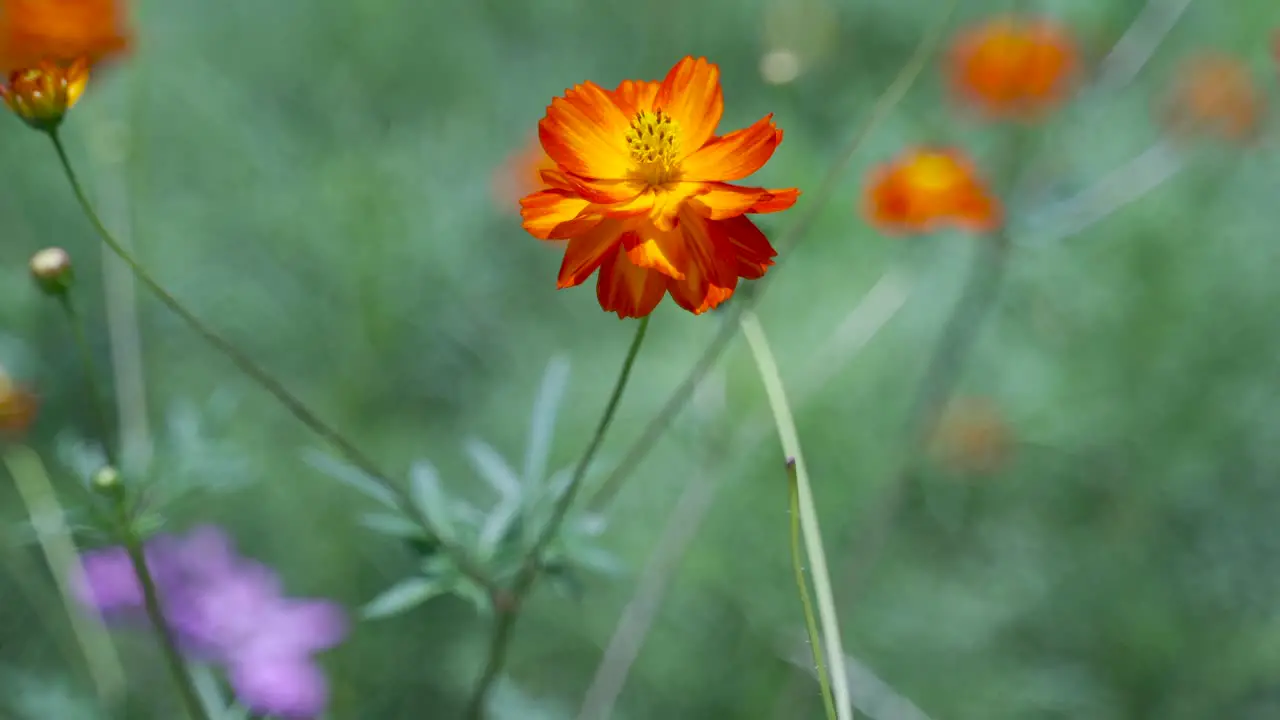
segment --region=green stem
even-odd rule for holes
[[[149,620],[157,634],[157,639],[171,675],[189,715],[194,720],[209,720],[208,714],[186,666],[175,636],[167,621],[154,579],[146,560],[143,540],[138,533],[128,510],[122,487],[112,499],[114,504],[119,533],[143,592],[144,608]]]
[[[104,399],[104,395],[98,381],[99,377],[83,319],[76,308],[69,290],[65,290],[58,297],[59,303],[72,329],[81,359],[90,398],[90,404],[99,428],[99,437],[109,465],[118,466],[118,459],[111,437],[110,422]]]
[[[377,464],[337,430],[326,423],[271,375],[232,344],[216,333],[171,295],[114,237],[101,220],[87,196],[70,161],[60,137],[55,130],[49,135],[65,175],[82,210],[105,245],[128,266],[135,277],[161,302],[207,342],[226,357],[240,370],[275,398],[286,410],[311,431],[332,445],[354,465],[375,482],[394,495],[402,510],[438,542],[443,551],[453,558],[461,572],[491,593],[496,592],[496,587],[483,570],[459,547],[446,540],[407,493],[378,468]]]
[[[650,316],[644,316],[640,320],[609,399],[589,444],[573,471],[568,486],[553,509],[551,517],[527,552],[509,593],[498,606],[497,624],[492,637],[484,670],[474,690],[464,717],[471,720],[479,720],[484,717],[485,704],[490,691],[504,667],[517,621],[523,604],[540,574],[544,552],[555,537],[581,487],[591,463],[595,457],[614,418],[648,328]]]
[[[777,364],[757,316],[751,310],[742,313],[739,322],[765,388],[784,454],[789,458],[790,470],[794,474],[800,522],[806,551],[812,566],[811,571],[825,649],[828,656],[829,674],[837,717],[841,720],[852,720],[853,713],[838,618],[814,500],[795,422],[789,406]]]
[[[90,675],[102,700],[110,706],[122,698],[125,686],[125,672],[109,635],[100,622],[93,621],[76,607],[67,578],[68,573],[79,566],[78,553],[65,522],[65,516],[47,472],[35,452],[25,446],[14,446],[6,451],[3,458],[33,526],[38,543],[69,618],[73,635],[84,657]],[[28,580],[24,574],[16,578],[20,587]]]
[[[797,474],[795,461],[788,460],[786,467],[788,477],[790,504],[790,541],[793,567],[799,595],[801,600],[809,642],[812,651],[813,659],[828,720],[836,720],[837,715],[830,685],[829,674],[825,660],[818,627],[803,567],[803,555],[801,543],[801,521]]]

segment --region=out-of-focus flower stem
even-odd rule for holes
[[[793,567],[805,621],[806,631],[809,641],[826,713],[828,720],[836,720],[838,715],[833,702],[830,679],[820,635],[804,572],[803,553],[801,541],[801,519],[797,472],[795,462],[788,462],[786,466],[789,486],[791,527],[790,528],[790,541]]]
[[[111,707],[124,696],[125,672],[109,635],[101,623],[89,617],[76,607],[67,574],[79,566],[78,554],[55,490],[38,455],[28,447],[17,445],[6,450],[3,459],[28,514],[38,543],[69,618],[73,635],[84,657],[90,675],[104,704]],[[24,573],[14,577],[20,587],[31,580]]]
[[[959,297],[946,321],[909,409],[902,457],[877,511],[856,539],[848,556],[842,589],[848,598],[855,594],[858,585],[878,558],[882,544],[895,521],[918,468],[918,452],[927,445],[936,430],[938,421],[962,376],[967,359],[1000,293],[1013,243],[1007,217],[1000,230],[980,239],[974,246],[969,273]],[[1005,170],[1006,196],[1011,193],[1026,162],[1035,138],[1027,127],[1009,130],[1002,160]]]
[[[777,363],[757,316],[750,310],[743,312],[739,322],[766,392],[784,454],[787,458],[787,469],[793,490],[793,522],[797,523],[803,536],[805,551],[811,564],[811,575],[817,602],[822,641],[818,642],[812,623],[812,615],[793,527],[793,550],[799,587],[814,651],[820,685],[829,716],[843,720],[852,720],[853,712],[847,674],[844,665],[844,653],[832,587],[813,496],[796,426],[786,395]],[[828,662],[821,662],[824,648]]]
[[[497,607],[498,616],[482,674],[474,690],[464,716],[470,720],[481,720],[485,715],[486,704],[489,693],[504,667],[517,621],[523,605],[541,572],[544,553],[556,536],[581,487],[591,463],[594,459],[614,418],[646,334],[650,318],[646,315],[640,319],[633,338],[606,406],[589,444],[574,469],[567,488],[557,501],[550,518],[527,552],[508,593]]]
[[[188,670],[174,634],[167,621],[154,579],[146,560],[143,541],[130,515],[122,487],[112,498],[118,525],[117,530],[142,588],[145,611],[150,622],[154,628],[167,666],[189,716],[193,720],[210,720]]]
[[[185,322],[188,326],[285,407],[302,424],[333,446],[355,466],[395,496],[402,510],[423,528],[455,562],[461,572],[493,595],[498,591],[497,586],[463,549],[447,541],[401,487],[388,479],[373,461],[341,433],[322,420],[280,382],[228,341],[215,332],[170,294],[114,237],[101,220],[87,196],[70,161],[60,137],[55,129],[48,133],[64,173],[83,212],[105,245],[127,265],[136,278],[163,304]]]
[[[98,381],[98,374],[91,347],[83,319],[77,309],[71,294],[71,290],[67,290],[58,296],[59,303],[72,329],[82,361],[90,402],[98,427],[100,443],[110,465],[118,466],[118,459],[114,444],[111,440],[111,427],[102,389]]]

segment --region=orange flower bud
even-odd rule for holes
[[[17,439],[24,435],[35,417],[38,404],[36,396],[21,387],[0,366],[0,438]]]
[[[1240,60],[1225,54],[1205,53],[1186,59],[1178,71],[1176,81],[1163,109],[1164,124],[1170,132],[1180,135],[1204,133],[1212,133],[1231,141],[1244,142],[1255,138],[1260,129],[1265,104],[1249,70]]]
[[[898,159],[872,172],[864,200],[865,212],[870,222],[883,232],[894,235],[932,232],[949,226],[979,232],[993,231],[1001,224],[1002,212],[999,201],[991,195],[966,158],[959,151],[918,149],[906,153]]]
[[[82,95],[89,79],[88,61],[79,59],[66,66],[44,60],[35,67],[17,70],[10,73],[7,83],[0,83],[0,96],[13,112],[31,127],[46,132],[56,129],[61,123],[67,111],[72,108]]]
[[[1004,466],[1012,454],[1014,443],[1013,435],[998,406],[989,399],[976,397],[953,399],[939,420],[932,442],[931,452],[943,466],[953,471],[984,474],[996,472]]]

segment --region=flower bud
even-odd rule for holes
[[[70,255],[63,248],[51,247],[39,251],[32,256],[29,263],[30,271],[33,278],[42,291],[51,296],[60,296],[66,293],[74,281],[74,273]]]
[[[25,434],[35,417],[38,404],[36,396],[19,386],[8,374],[4,368],[0,366],[0,437],[18,438]]]
[[[113,466],[108,465],[102,467],[92,476],[91,481],[92,488],[103,495],[114,496],[118,494],[122,488],[122,484],[120,474]]]
[[[38,66],[15,70],[9,74],[7,83],[0,83],[0,96],[13,112],[32,128],[46,132],[54,131],[61,123],[67,111],[72,108],[83,94],[89,78],[88,64],[83,58],[68,65],[42,61]]]

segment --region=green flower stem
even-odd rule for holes
[[[114,444],[111,440],[111,426],[102,390],[98,381],[98,374],[84,322],[75,305],[70,290],[65,290],[58,297],[59,304],[72,329],[81,359],[91,405],[97,423],[101,446],[109,464],[118,467],[118,459]]]
[[[78,553],[65,522],[65,516],[49,477],[37,454],[26,446],[13,446],[5,451],[3,459],[31,521],[39,546],[70,621],[72,633],[83,655],[90,675],[100,698],[110,706],[124,697],[125,673],[120,659],[108,633],[101,623],[90,618],[77,607],[67,578],[72,569],[79,566]],[[16,579],[20,586],[29,580],[26,575],[19,575]]]
[[[852,720],[853,712],[841,636],[832,588],[813,496],[795,422],[788,403],[778,367],[761,325],[754,312],[747,310],[742,313],[739,322],[766,391],[784,454],[789,458],[790,472],[794,475],[800,522],[806,551],[812,566],[811,572],[824,644],[828,659],[829,675],[837,718],[841,720]]]
[[[278,401],[302,424],[336,448],[354,465],[393,495],[404,513],[410,517],[438,542],[443,552],[449,554],[462,573],[494,595],[498,588],[463,549],[448,541],[405,491],[378,468],[377,464],[337,430],[326,423],[283,385],[231,343],[217,334],[176,299],[117,241],[101,220],[87,196],[70,161],[60,137],[55,130],[49,134],[63,171],[82,210],[105,245],[128,266],[135,277],[163,304],[180,318],[193,330]]]
[[[481,677],[474,690],[465,715],[470,720],[479,720],[484,717],[487,697],[505,665],[515,627],[523,604],[533,587],[542,569],[543,556],[547,548],[554,539],[581,487],[588,470],[600,447],[616,413],[647,331],[650,316],[644,316],[640,320],[607,404],[588,446],[574,469],[567,488],[553,509],[552,515],[526,554],[509,593],[497,607],[498,617]]]
[[[145,612],[154,629],[167,666],[189,716],[194,720],[210,720],[204,704],[188,670],[174,634],[167,621],[156,586],[145,556],[144,543],[130,515],[123,486],[114,490],[112,499],[117,523],[117,530],[139,581],[143,594]]]
[[[801,518],[796,463],[789,459],[786,465],[788,479],[790,503],[790,539],[793,567],[799,595],[801,600],[807,632],[826,713],[828,720],[836,720],[837,716],[830,684],[829,674],[826,664],[820,635],[804,571],[803,552],[801,542]]]

